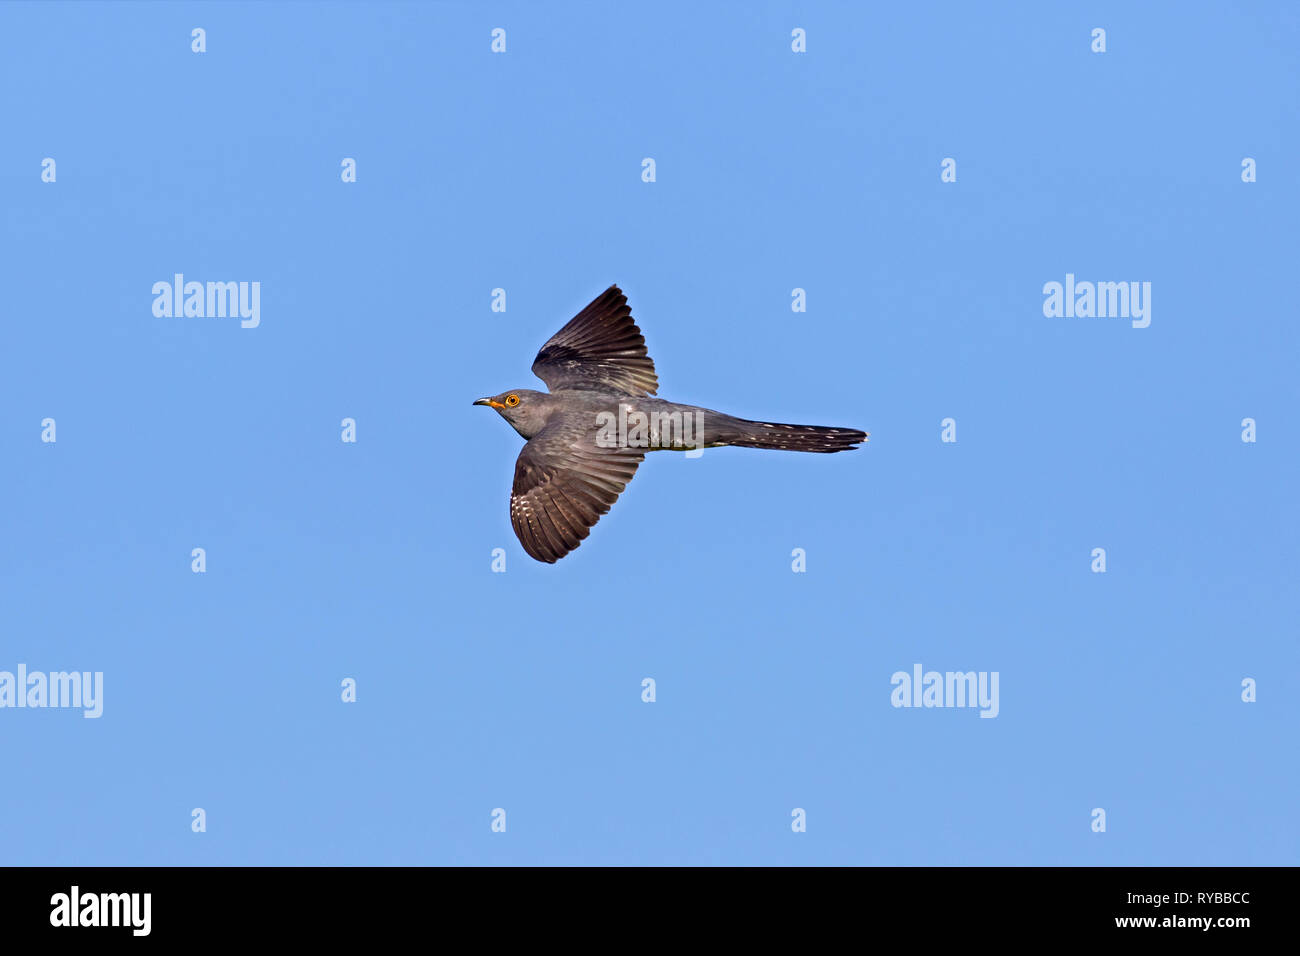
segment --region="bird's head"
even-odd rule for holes
[[[495,409],[523,438],[529,439],[539,432],[549,419],[552,408],[551,396],[545,393],[527,389],[513,389],[497,395],[478,399],[472,404],[488,406]]]

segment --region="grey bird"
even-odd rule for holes
[[[868,439],[867,433],[856,429],[750,421],[707,409],[653,398],[659,386],[655,368],[623,293],[613,284],[542,346],[531,369],[549,388],[549,393],[520,388],[477,400],[472,404],[492,407],[527,441],[517,459],[510,502],[511,524],[526,553],[538,561],[553,563],[577,548],[626,487],[648,451],[730,446],[825,453],[850,450]]]

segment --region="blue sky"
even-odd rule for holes
[[[5,4],[0,7],[6,343],[0,354],[0,445],[3,449],[0,670],[103,672],[103,716],[66,709],[0,709],[0,863],[33,864],[1297,864],[1298,395],[1295,258],[1299,13],[1287,4],[523,4]],[[531,561],[512,536],[506,506],[520,438],[473,398],[537,384],[527,369],[541,342],[613,281],[626,291],[667,397],[758,419],[863,427],[870,446],[833,457],[731,449],[652,457],[583,546],[554,567]],[[154,316],[152,286],[179,273],[198,281],[259,281],[261,322]],[[1151,282],[1151,322],[1043,316],[1044,283],[1081,280]],[[999,673],[1000,710],[891,707],[892,674],[924,669]]]

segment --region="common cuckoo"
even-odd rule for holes
[[[626,296],[614,284],[574,317],[541,348],[531,369],[549,388],[549,393],[517,388],[472,403],[492,407],[527,441],[516,462],[510,505],[511,524],[526,552],[536,560],[553,563],[577,548],[626,487],[648,450],[686,450],[729,446],[825,453],[850,450],[868,439],[867,433],[856,429],[750,421],[711,410],[654,398],[659,382],[642,333],[633,320]]]

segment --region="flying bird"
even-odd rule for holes
[[[516,463],[510,502],[511,524],[526,553],[538,561],[553,563],[577,548],[626,487],[648,450],[687,450],[728,446],[824,453],[852,450],[869,436],[857,429],[751,421],[696,406],[678,404],[654,397],[659,382],[642,333],[634,322],[625,295],[613,284],[542,346],[531,369],[548,387],[549,393],[520,388],[472,402],[494,408],[526,441]]]

